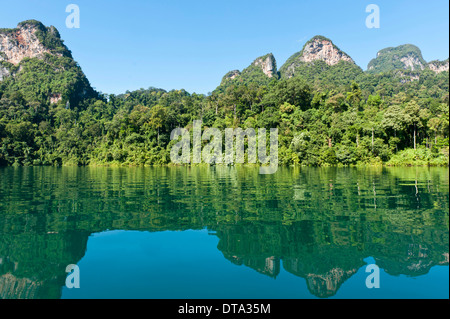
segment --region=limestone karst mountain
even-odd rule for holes
[[[319,35],[314,37],[306,43],[301,51],[296,53],[289,58],[280,69],[280,74],[282,78],[289,78],[299,74],[299,69],[306,64],[313,63],[317,61],[322,61],[329,66],[334,66],[338,64],[342,61],[355,65],[355,63],[351,57],[341,50],[328,38]]]
[[[428,63],[423,58],[419,48],[410,44],[403,45],[393,48],[387,48],[378,52],[377,57],[370,62],[365,73],[348,54],[339,49],[331,40],[321,35],[317,35],[307,42],[300,51],[291,56],[281,67],[277,73],[275,57],[271,54],[256,59],[251,66],[241,72],[237,70],[231,71],[225,75],[220,86],[226,86],[232,83],[242,83],[257,82],[262,85],[261,79],[283,79],[300,76],[309,81],[322,80],[322,77],[340,82],[345,79],[349,82],[356,80],[358,76],[366,74],[377,74],[392,71],[413,71],[417,72],[431,70],[437,74],[442,72],[449,71],[449,60],[441,61],[436,60]],[[407,75],[407,80],[403,79],[405,74],[396,72],[393,76],[399,78],[402,83],[419,79],[419,74]],[[262,77],[263,72],[267,78]]]
[[[8,83],[3,85],[14,86],[14,91],[19,91],[27,99],[51,104],[62,103],[77,103],[82,99],[97,96],[80,67],[73,58],[71,52],[64,43],[57,29],[53,26],[47,27],[37,20],[28,20],[18,24],[17,28],[11,29],[0,29],[0,81]],[[425,62],[419,48],[410,44],[387,48],[379,51],[376,58],[369,63],[367,71],[363,72],[350,56],[337,47],[331,40],[318,34],[304,44],[302,50],[291,56],[278,70],[276,60],[272,52],[256,59],[248,67],[241,71],[235,70],[228,72],[222,79],[217,91],[222,91],[232,84],[236,85],[254,83],[260,85],[267,85],[274,80],[285,79],[301,75],[306,81],[323,81],[323,77],[332,82],[353,81],[362,74],[376,74],[395,70],[420,71],[431,70],[438,74],[449,70],[449,60]],[[416,74],[408,77],[408,80],[414,80],[420,77]],[[36,88],[36,83],[40,83],[42,87]]]
[[[20,92],[26,99],[36,101],[53,104],[58,103],[76,103],[82,99],[95,96],[96,94],[80,67],[74,60],[70,51],[64,43],[57,29],[53,26],[47,27],[37,20],[28,20],[18,24],[17,28],[11,29],[0,29],[0,81],[4,81],[16,91]]]
[[[425,62],[417,48],[410,46],[408,50],[412,52],[406,60],[401,58],[387,71],[383,71],[383,58],[389,67],[389,56],[395,57],[390,50],[383,50],[369,73],[357,65],[351,56],[338,48],[331,40],[321,36],[315,36],[305,44],[279,68],[274,55],[270,53],[244,63],[244,69],[228,72],[218,87],[212,82],[212,94],[198,94],[172,88],[166,90],[152,87],[122,94],[100,94],[95,91],[56,29],[34,20],[28,20],[11,29],[0,29],[0,140],[0,165],[88,165],[110,163],[168,164],[170,160],[169,147],[171,132],[175,127],[188,127],[193,119],[201,118],[205,126],[220,128],[235,126],[283,128],[281,142],[284,165],[299,163],[303,165],[342,164],[351,165],[374,158],[388,163],[397,153],[422,144],[432,153],[431,144],[443,150],[430,157],[439,165],[445,164],[448,157],[447,145],[448,89],[448,61]],[[385,126],[382,118],[391,104],[406,107],[410,96],[421,109],[430,111],[415,135],[415,122],[398,123],[392,120]],[[371,125],[372,116],[364,113],[346,114],[352,110],[364,111],[371,102],[379,109],[378,131],[362,129]],[[320,116],[300,116],[297,111],[320,112]],[[118,74],[115,78],[122,85],[130,85],[128,79]],[[114,70],[117,65],[113,63],[104,67]],[[134,52],[128,52],[131,59],[135,57]],[[103,56],[107,57],[112,53],[104,51]],[[367,142],[361,143],[361,137],[367,138]],[[297,138],[304,133],[305,140]],[[414,144],[414,134],[419,140]],[[148,84],[149,78],[141,84]]]
[[[259,85],[266,85],[273,80],[278,79],[277,63],[275,58],[272,53],[269,53],[254,60],[254,61],[249,67],[245,68],[242,72],[238,70],[234,70],[227,73],[223,78],[219,87],[219,90],[224,89],[232,84],[240,84],[255,83]]]
[[[449,70],[448,58],[446,61],[434,61],[427,63],[424,59],[421,51],[417,46],[410,44],[405,44],[399,46],[386,48],[378,52],[376,58],[370,61],[368,65],[367,72],[372,73],[378,73],[396,70],[422,71],[428,69],[430,69],[437,73]]]
[[[447,60],[441,61],[437,60],[429,62],[428,65],[429,69],[437,73],[446,72],[450,71],[449,70],[449,59],[445,59]]]

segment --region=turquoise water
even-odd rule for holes
[[[449,298],[449,189],[448,168],[379,168],[375,169],[325,168],[280,169],[275,175],[259,175],[255,168],[0,168],[0,298],[122,298],[187,299],[208,298],[239,299],[373,298]],[[80,289],[70,289],[65,286],[68,264],[77,264],[80,272]],[[375,263],[380,269],[380,289],[368,289],[366,267]]]

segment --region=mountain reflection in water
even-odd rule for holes
[[[119,230],[149,232],[201,230],[206,228],[218,238],[217,248],[223,255],[223,261],[251,268],[259,273],[276,279],[283,270],[305,279],[309,291],[313,296],[324,298],[335,296],[344,283],[366,265],[365,259],[372,256],[379,267],[392,276],[404,275],[412,277],[426,276],[433,266],[449,264],[449,203],[448,170],[439,168],[310,168],[294,169],[282,168],[274,175],[258,175],[258,169],[244,167],[182,168],[0,168],[0,298],[61,298],[66,276],[65,269],[67,265],[77,263],[85,257],[89,239],[92,235],[109,230]],[[208,294],[204,298],[215,297]]]

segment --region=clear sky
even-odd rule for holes
[[[408,43],[417,45],[422,51],[425,60],[443,60],[449,57],[449,0],[394,0],[309,0],[229,0],[225,1],[213,0],[124,0],[0,0],[0,28],[14,28],[20,20],[35,19],[47,25],[55,26],[94,87],[104,93],[118,93],[152,86],[169,90],[183,88],[190,92],[207,94],[219,85],[222,77],[229,71],[235,69],[242,70],[253,62],[255,58],[271,52],[275,55],[279,67],[294,53],[300,51],[306,41],[319,34],[330,38],[337,46],[348,54],[365,70],[370,60],[383,48]],[[80,29],[70,29],[66,27],[66,6],[73,3],[80,7]],[[372,3],[380,6],[380,29],[368,29],[365,24],[367,16],[366,7]]]

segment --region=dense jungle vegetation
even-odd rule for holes
[[[26,58],[17,67],[0,60],[1,66],[15,75],[6,77],[0,83],[0,165],[161,165],[170,163],[170,150],[175,141],[170,140],[170,132],[177,127],[192,128],[193,120],[202,119],[204,127],[231,128],[279,128],[279,162],[284,165],[347,165],[370,164],[407,165],[448,165],[449,141],[449,72],[436,73],[428,69],[420,71],[392,70],[376,74],[364,71],[355,64],[343,61],[331,67],[322,61],[298,64],[293,77],[276,76],[269,79],[260,68],[253,66],[244,71],[238,78],[230,80],[224,79],[219,87],[212,93],[205,95],[178,90],[167,91],[155,88],[142,89],[119,95],[97,93],[93,90],[78,64],[73,60],[70,53],[61,49],[61,43],[56,44],[57,51],[67,53],[59,55],[45,54],[44,59]],[[56,42],[47,36],[45,41]],[[56,103],[54,92],[58,92]]]

